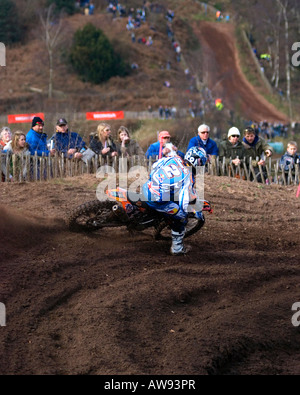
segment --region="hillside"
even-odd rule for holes
[[[207,76],[208,86],[212,89],[215,96],[224,98],[224,105],[232,111],[237,110],[242,114],[243,118],[256,121],[266,120],[270,122],[277,122],[288,123],[288,117],[280,112],[264,98],[259,93],[246,79],[241,70],[235,42],[234,31],[234,26],[230,24],[222,24],[203,22],[200,24],[194,24],[194,30],[199,37],[203,47],[203,52],[205,59],[205,68],[204,72]]]
[[[170,39],[167,35],[166,7],[161,7],[161,12],[148,12],[147,20],[135,31],[136,39],[152,37],[154,43],[150,46],[131,41],[131,33],[126,28],[127,18],[118,18],[112,19],[112,15],[105,12],[89,16],[79,14],[65,18],[64,40],[56,58],[54,80],[55,98],[47,100],[48,79],[47,54],[38,29],[30,35],[31,39],[24,45],[7,49],[7,67],[0,69],[0,78],[1,90],[0,109],[2,113],[12,113],[37,111],[66,113],[105,110],[123,110],[146,111],[150,105],[153,109],[158,109],[159,105],[188,109],[191,102],[199,106],[204,97],[203,90],[203,75],[206,75],[205,82],[211,90],[218,84],[218,88],[212,92],[214,98],[221,94],[227,111],[233,111],[245,119],[287,121],[286,116],[277,111],[251,87],[242,74],[239,64],[233,31],[234,26],[187,19],[187,15],[192,13],[203,14],[202,8],[196,3],[189,1],[184,5],[172,2],[175,10],[175,16],[171,25],[176,39],[182,48],[182,61],[178,62]],[[129,64],[138,63],[138,70],[132,70],[131,75],[125,78],[113,78],[108,82],[98,86],[82,82],[65,62],[74,32],[79,28],[85,25],[87,21],[102,29]],[[192,71],[188,78],[184,71],[187,66]],[[209,114],[215,110],[207,104]],[[170,88],[164,85],[165,81],[170,82]],[[224,56],[224,47],[228,53],[228,57]],[[172,67],[167,68],[168,61]]]

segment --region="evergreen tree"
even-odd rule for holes
[[[16,4],[11,0],[1,0],[0,11],[0,41],[6,45],[12,43],[17,42],[21,40],[21,30]]]
[[[73,0],[48,0],[48,6],[54,3],[58,12],[62,10],[63,11],[70,15],[74,14],[76,9],[75,6],[75,1]]]
[[[89,23],[84,28],[77,31],[74,36],[74,42],[71,49],[70,58],[71,63],[76,71],[84,81],[88,81],[97,84],[99,84],[109,79],[113,76],[125,76],[128,72],[128,67],[121,58],[114,50],[108,39],[102,31]]]

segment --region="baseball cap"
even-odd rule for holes
[[[66,119],[62,118],[61,118],[57,120],[57,126],[67,125],[67,123]]]
[[[161,131],[159,134],[159,140],[163,139],[165,137],[171,137],[170,133],[167,131]]]

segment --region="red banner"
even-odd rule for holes
[[[106,112],[90,112],[86,113],[86,119],[89,120],[95,120],[99,121],[119,119],[124,119],[124,113],[123,111],[119,111],[115,112],[108,111]]]
[[[31,123],[32,119],[36,116],[42,118],[44,121],[44,113],[36,113],[34,114],[22,114],[12,115],[8,115],[8,123]]]

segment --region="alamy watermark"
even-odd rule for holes
[[[296,51],[295,52],[292,57],[291,62],[294,67],[299,67],[300,65],[300,42],[295,42],[292,46],[292,51]]]
[[[2,303],[0,303],[0,327],[5,326],[6,326],[6,308],[4,304]]]
[[[0,43],[0,66],[6,66],[6,49],[5,45],[1,42]]]
[[[106,191],[116,189],[118,187],[127,191],[129,197],[134,201],[137,197],[137,193],[139,190],[138,199],[142,201],[148,201],[151,195],[151,201],[155,201],[156,199],[152,199],[157,193],[157,186],[161,182],[160,173],[156,174],[155,178],[149,180],[148,170],[147,167],[139,166],[134,166],[127,170],[127,158],[120,158],[120,172],[117,174],[114,168],[109,166],[102,166],[97,170],[96,177],[102,181],[98,184],[96,192],[97,199],[100,201],[110,200],[114,200],[116,199],[109,198]],[[161,187],[162,189],[161,202],[167,202],[171,200],[170,191],[174,186],[176,189],[176,184],[174,184],[174,178],[179,177],[180,179],[180,169],[185,175],[187,181],[190,178],[192,169],[191,167],[184,166],[180,160],[177,167],[175,163],[163,168],[164,173],[170,181],[170,189],[168,187],[166,179]],[[196,167],[196,172],[194,176],[195,183],[193,190],[198,197],[197,201],[204,201],[204,166]],[[142,193],[143,189],[143,185],[148,181],[149,191],[147,189],[147,197]],[[190,204],[187,211],[194,212],[197,207],[197,203],[193,204]],[[153,188],[150,187],[153,183]]]
[[[296,311],[296,313],[292,316],[292,320],[291,320],[294,327],[299,327],[300,325],[300,302],[295,302],[292,307],[292,311]]]

